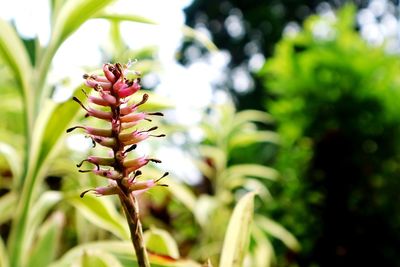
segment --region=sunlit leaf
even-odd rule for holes
[[[18,184],[18,180],[20,179],[22,164],[22,162],[18,153],[16,149],[10,145],[0,142],[0,154],[2,154],[7,162],[13,175],[13,179],[15,179],[15,180],[14,184]]]
[[[216,199],[204,194],[204,195],[199,196],[198,200],[197,198],[196,206],[194,210],[194,215],[197,222],[202,226],[207,226],[207,224],[210,220],[210,217],[212,213],[215,209],[217,204]]]
[[[187,26],[182,27],[182,31],[185,37],[189,39],[192,39],[197,41],[201,44],[211,52],[216,51],[218,51],[218,49],[216,45],[203,33]]]
[[[5,247],[2,237],[0,237],[0,266],[5,267],[9,267],[9,262],[6,248]]]
[[[265,166],[257,164],[237,164],[229,167],[225,170],[223,174],[220,174],[227,179],[231,176],[254,177],[272,180],[276,180],[277,179],[279,174],[275,169]]]
[[[26,233],[23,244],[21,248],[24,253],[31,249],[32,244],[33,244],[37,234],[38,228],[50,211],[62,198],[61,192],[55,191],[45,191],[40,197],[34,204],[31,208],[29,214],[28,223],[26,227]]]
[[[48,72],[53,58],[60,45],[85,22],[99,12],[106,6],[115,1],[116,0],[87,0],[83,1],[79,0],[70,0],[64,2],[62,6],[57,9],[57,15],[55,19],[49,44],[44,51],[43,55],[41,56],[38,70],[37,85],[41,90],[38,90],[36,95],[35,114],[37,115],[44,101],[48,98],[50,87],[46,87],[45,84]]]
[[[87,193],[84,198],[80,198],[79,195],[68,197],[67,201],[71,203],[79,212],[83,216],[89,221],[95,225],[110,232],[114,234],[121,239],[128,240],[130,237],[128,226],[124,217],[120,214],[117,211],[113,205],[108,198],[96,197]]]
[[[5,60],[4,62],[8,64],[11,69],[14,73],[16,79],[19,85],[19,88],[25,104],[30,106],[25,108],[27,108],[27,112],[30,112],[31,105],[28,103],[31,101],[32,89],[30,85],[31,80],[32,68],[27,51],[26,50],[21,39],[19,38],[17,33],[11,26],[11,25],[4,20],[0,18],[0,54]]]
[[[265,112],[257,110],[245,110],[238,112],[235,116],[234,125],[238,126],[244,123],[251,122],[258,122],[268,124],[274,122],[273,117],[269,114]]]
[[[227,230],[225,234],[224,242],[219,266],[230,267],[238,267],[242,266],[243,259],[247,252],[250,235],[251,226],[253,218],[254,200],[254,192],[249,192],[241,198],[234,208],[232,215],[229,222]]]
[[[75,263],[79,261],[78,266],[85,267],[122,267],[121,263],[120,263],[116,257],[109,253],[103,251],[97,250],[87,250],[82,254],[80,258],[76,259]]]
[[[6,194],[0,197],[0,224],[4,223],[6,221],[10,220],[13,216],[15,212],[15,207],[17,203],[18,199],[18,197],[16,193],[12,191],[11,191]]]
[[[137,261],[134,256],[134,252],[132,244],[130,241],[102,241],[100,242],[88,243],[76,246],[63,255],[61,259],[54,263],[48,267],[70,267],[74,261],[84,253],[88,251],[102,251],[114,255],[124,267],[128,267],[137,266]],[[151,254],[149,254],[150,263],[152,267],[201,267],[201,265],[193,261],[189,260],[176,260],[166,259],[162,257]]]
[[[61,43],[80,27],[83,23],[100,11],[115,0],[87,0],[83,1],[75,0],[70,0],[66,1],[59,11],[57,18],[56,18],[51,41],[58,47]]]
[[[254,240],[254,248],[252,249],[253,259],[253,266],[256,267],[266,267],[273,266],[273,263],[275,263],[275,254],[271,243],[263,232],[254,224],[253,223],[252,232],[252,236]]]
[[[184,185],[177,182],[172,179],[168,179],[168,189],[173,196],[192,212],[194,211],[196,203],[196,197],[191,190]]]
[[[128,21],[140,23],[151,24],[155,25],[158,23],[156,22],[143,16],[135,14],[124,14],[112,13],[108,11],[104,11],[94,16],[97,18],[101,18],[114,21]]]
[[[173,238],[167,231],[160,229],[152,228],[144,233],[144,238],[146,249],[153,253],[161,255],[168,256],[174,259],[178,259],[180,255],[179,256],[179,251],[178,246],[176,242]]]
[[[201,155],[204,159],[210,160],[217,170],[221,170],[225,167],[227,158],[226,159],[226,155],[223,150],[217,147],[206,145],[202,145],[198,147]]]
[[[296,252],[300,250],[300,245],[296,238],[287,230],[281,225],[274,221],[266,217],[262,216],[256,216],[255,220],[258,226],[272,236],[282,241],[287,247]]]
[[[30,255],[27,259],[26,266],[31,267],[44,266],[48,266],[55,258],[58,252],[59,247],[62,228],[65,220],[62,213],[55,213],[42,225],[38,232],[36,241],[30,253]]]
[[[36,131],[34,136],[34,140],[38,145],[34,147],[37,150],[38,156],[36,163],[36,170],[38,173],[40,166],[44,166],[44,163],[55,149],[60,142],[61,139],[66,136],[65,130],[81,109],[79,105],[71,100],[69,100],[62,103],[55,103],[49,100],[46,105],[42,108],[41,115],[36,125]],[[83,87],[79,86],[75,91],[74,95],[80,99],[84,99],[84,94],[79,90]]]
[[[277,133],[270,131],[257,131],[253,132],[245,133],[232,137],[229,143],[229,144],[231,148],[238,147],[243,147],[256,143],[264,142],[277,144],[278,142],[279,144],[279,137]]]

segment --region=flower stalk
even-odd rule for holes
[[[144,181],[137,181],[141,173],[139,169],[151,162],[160,164],[160,160],[144,156],[133,159],[127,159],[128,154],[135,149],[138,144],[150,137],[163,137],[165,134],[151,134],[159,128],[155,126],[147,130],[139,129],[131,130],[144,120],[151,121],[151,116],[163,116],[160,112],[149,113],[137,111],[138,107],[147,102],[148,95],[144,94],[141,101],[128,105],[130,97],[140,89],[140,73],[128,71],[128,66],[117,63],[115,64],[103,64],[103,70],[104,76],[85,74],[83,77],[87,86],[93,88],[96,95],[87,96],[90,106],[86,107],[77,97],[72,98],[87,112],[86,117],[90,116],[108,122],[111,127],[103,129],[86,126],[76,126],[68,129],[67,132],[79,129],[84,131],[92,140],[94,146],[98,144],[111,149],[111,157],[106,158],[94,156],[89,156],[77,165],[78,169],[87,163],[94,165],[94,168],[85,170],[80,169],[79,172],[90,172],[108,180],[110,185],[89,189],[81,193],[82,198],[87,192],[92,192],[99,196],[110,195],[118,195],[127,219],[136,256],[140,267],[150,267],[149,261],[143,238],[143,233],[139,215],[139,209],[136,196],[155,186],[167,186],[158,182],[169,173],[164,174],[161,178]],[[95,106],[101,106],[101,110]]]

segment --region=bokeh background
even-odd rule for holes
[[[54,41],[71,4],[86,1],[4,1],[0,10],[0,52],[0,197],[0,265],[15,267],[26,266],[74,266],[74,260],[82,266],[114,266],[99,244],[103,241],[129,239],[119,207],[114,199],[92,198],[79,200],[79,192],[106,182],[87,174],[78,174],[74,165],[91,152],[91,143],[82,133],[64,134],[68,124],[88,124],[81,113],[69,106],[71,96],[80,92],[83,73],[95,73],[104,62],[132,62],[132,68],[141,71],[143,88],[151,97],[147,110],[162,110],[165,115],[158,123],[168,138],[152,140],[138,147],[135,153],[156,155],[164,163],[148,167],[147,176],[153,177],[165,171],[170,171],[169,188],[156,188],[140,198],[144,228],[148,230],[147,244],[151,249],[172,259],[190,259],[201,264],[209,259],[217,267],[227,227],[233,207],[246,192],[255,191],[254,216],[247,250],[243,266],[389,266],[400,266],[400,56],[400,5],[398,1],[377,0],[363,1],[216,1],[204,0],[182,1],[110,1],[95,13],[87,15],[97,7],[81,4],[65,28],[60,43]],[[33,96],[42,95],[31,111],[27,105],[23,75],[29,76]],[[26,49],[28,62],[12,61],[14,49]],[[17,264],[12,259],[18,244],[21,250],[27,256]],[[21,221],[35,221],[24,234],[19,234]],[[108,251],[110,256],[125,264],[123,257],[114,251]],[[30,163],[36,147],[41,151],[35,163]],[[27,63],[33,71],[29,73],[23,72],[22,63]],[[89,248],[93,261],[82,260]],[[34,188],[31,198],[25,198],[27,188]],[[30,174],[29,165],[39,166]],[[54,105],[47,109],[47,101]]]

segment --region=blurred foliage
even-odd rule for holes
[[[185,9],[186,19],[186,24],[191,27],[208,33],[213,42],[218,46],[220,50],[228,52],[231,59],[226,70],[228,80],[222,85],[227,87],[237,100],[238,109],[255,109],[264,110],[264,97],[269,97],[269,92],[264,90],[262,79],[257,74],[258,69],[252,69],[250,62],[256,54],[266,59],[272,55],[276,44],[282,37],[285,27],[290,23],[299,25],[311,14],[337,8],[343,5],[347,1],[341,0],[324,1],[318,0],[307,1],[277,0],[264,1],[250,0],[245,1],[237,0],[225,0],[216,2],[212,0],[195,0]],[[181,63],[190,64],[207,52],[201,45],[187,42],[183,44]],[[240,69],[247,73],[254,85],[248,92],[238,92],[234,86],[233,77],[235,77],[235,71]],[[367,6],[368,0],[352,1],[359,7]]]
[[[244,151],[248,147],[257,144],[271,144],[276,145],[280,140],[274,131],[262,130],[262,125],[266,126],[272,123],[271,117],[265,112],[254,110],[245,110],[237,112],[232,102],[228,101],[223,103],[211,105],[204,115],[200,125],[203,135],[203,140],[196,148],[192,154],[193,160],[202,176],[200,182],[190,187],[170,181],[170,191],[174,200],[178,200],[187,210],[169,205],[167,212],[169,220],[164,219],[164,223],[170,221],[170,225],[183,254],[202,261],[210,259],[214,266],[249,266],[260,267],[273,265],[275,260],[274,250],[271,243],[272,239],[281,240],[291,251],[298,251],[300,246],[294,236],[278,223],[263,216],[262,209],[270,202],[271,198],[267,185],[277,179],[278,175],[277,171],[269,167],[257,164],[250,160],[244,161],[236,155]],[[161,204],[155,210],[159,216],[163,209]],[[172,198],[165,198],[160,203],[167,203]],[[254,197],[252,191],[257,194],[253,205],[251,201]],[[252,212],[254,204],[255,214],[253,219]],[[246,252],[247,245],[251,249]],[[246,232],[251,233],[250,238]]]
[[[268,60],[261,73],[266,89],[274,95],[267,102],[267,108],[277,121],[277,128],[281,138],[281,147],[275,167],[280,171],[285,182],[271,187],[276,199],[269,208],[274,217],[294,233],[302,245],[301,254],[292,262],[292,266],[399,266],[400,262],[396,252],[400,245],[399,240],[400,211],[399,207],[400,173],[399,163],[400,157],[400,115],[398,105],[400,98],[400,58],[396,55],[388,54],[383,47],[372,47],[364,42],[355,30],[355,8],[348,5],[337,14],[335,19],[313,15],[306,20],[302,30],[293,36],[286,36],[278,43],[274,56]]]

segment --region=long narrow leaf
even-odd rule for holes
[[[9,23],[0,18],[0,54],[5,60],[5,61],[14,73],[16,79],[19,86],[27,114],[25,114],[29,117],[31,112],[32,105],[30,104],[33,99],[31,98],[32,94],[32,89],[30,85],[31,81],[32,69],[28,54],[24,46],[22,40],[18,36],[16,32]],[[27,128],[31,125],[30,119],[28,119]]]
[[[5,267],[9,267],[9,262],[8,258],[7,251],[4,244],[3,240],[0,236],[0,266]]]
[[[262,142],[266,142],[276,144],[280,143],[279,142],[279,137],[277,133],[270,131],[256,131],[258,132],[253,132],[245,133],[236,136],[231,139],[229,144],[231,148],[242,147],[243,147],[256,143]]]
[[[94,17],[99,18],[101,18],[114,21],[129,21],[134,22],[147,24],[151,24],[155,25],[158,23],[148,18],[144,17],[140,15],[132,14],[122,14],[106,12],[101,12]]]
[[[62,213],[54,213],[42,226],[38,232],[38,237],[27,261],[27,267],[47,266],[54,260],[57,254],[60,243],[61,231],[65,220]]]
[[[211,52],[216,51],[218,51],[218,49],[216,45],[203,33],[199,31],[194,30],[194,29],[187,26],[182,27],[182,31],[184,34],[186,38],[195,40],[202,44],[206,48]]]
[[[257,164],[236,164],[238,165],[229,166],[231,167],[227,168],[223,174],[223,177],[229,179],[230,176],[254,177],[272,180],[276,180],[278,177],[278,173],[275,169],[265,166]]]
[[[225,235],[223,247],[219,266],[230,267],[240,267],[247,252],[250,235],[251,225],[253,217],[254,201],[254,192],[250,192],[241,198],[235,207],[232,215],[229,222],[227,230]]]
[[[1,224],[10,219],[13,217],[15,211],[15,207],[17,203],[18,199],[18,197],[16,193],[12,191],[4,195],[0,198],[0,224]]]
[[[40,225],[44,220],[49,213],[52,208],[58,203],[59,203],[62,198],[61,192],[56,191],[47,191],[41,195],[39,199],[35,202],[31,209],[29,216],[29,222],[27,226],[27,230],[25,238],[23,245],[26,251],[31,249],[31,245],[37,234],[38,229]]]
[[[101,241],[103,242],[88,243],[74,247],[64,255],[61,259],[54,263],[48,267],[70,267],[74,261],[87,251],[103,251],[111,254],[115,256],[122,264],[125,267],[137,266],[137,261],[134,255],[134,252],[131,241]],[[150,261],[152,267],[201,267],[201,265],[193,261],[189,260],[174,260],[163,257],[158,256],[150,253],[149,257]]]
[[[18,181],[22,172],[22,162],[18,153],[16,149],[15,149],[10,145],[3,143],[0,142],[0,154],[3,154],[5,159],[7,162],[9,166],[13,176],[13,179],[15,179],[15,185],[18,185]]]
[[[78,196],[74,196],[66,199],[79,211],[79,213],[92,223],[104,229],[109,231],[117,236],[122,239],[127,240],[130,238],[129,230],[124,217],[120,215],[112,204],[111,204],[109,199],[105,198],[96,197],[91,195],[86,195],[83,199]]]
[[[262,216],[258,216],[255,218],[255,222],[256,220],[258,226],[272,236],[280,240],[289,248],[296,252],[300,250],[300,245],[296,238],[287,230],[281,225],[274,221],[268,218]]]
[[[178,259],[180,255],[179,254],[178,246],[176,242],[168,232],[164,230],[155,228],[152,228],[144,233],[144,240],[146,245],[146,249],[154,253],[159,254],[165,256],[165,255],[173,258]]]
[[[35,113],[37,115],[46,97],[48,97],[50,88],[45,86],[47,75],[53,58],[60,45],[85,22],[115,0],[69,0],[62,5],[58,11],[51,37],[49,45],[45,50],[43,55],[40,60],[37,82],[36,86],[42,90],[36,94]]]

